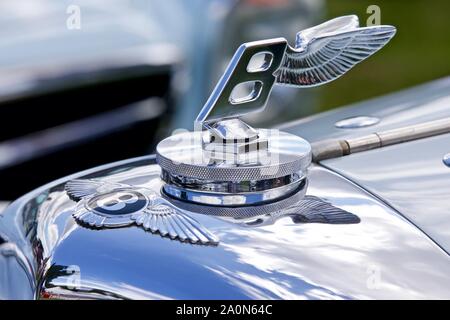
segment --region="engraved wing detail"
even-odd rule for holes
[[[358,16],[350,15],[333,19],[314,27],[302,31],[297,34],[295,48],[288,46],[280,68],[274,74],[278,84],[304,87],[317,86],[331,81],[343,75],[358,63],[369,57],[383,47],[396,34],[396,27],[385,25],[365,27],[359,28]]]
[[[182,241],[188,241],[192,243],[211,244],[216,244],[220,241],[218,238],[195,220],[188,215],[175,208],[166,204],[158,204],[154,205],[151,205],[142,212],[133,215],[132,218],[138,226],[142,226],[145,230],[160,234],[163,236],[167,236],[173,239],[178,239]]]
[[[360,218],[354,214],[334,206],[331,204],[315,196],[306,196],[296,204],[287,210],[292,213],[291,217],[295,223],[315,223],[338,224],[352,224],[360,222]]]
[[[355,224],[361,221],[357,215],[337,207],[316,196],[307,195],[296,203],[284,209],[259,217],[254,217],[240,224],[250,227],[269,225],[284,217],[290,217],[294,223],[313,223],[336,224]]]
[[[72,200],[77,201],[81,200],[83,198],[95,195],[95,194],[106,193],[111,191],[117,188],[126,187],[130,187],[129,185],[125,184],[107,182],[94,179],[73,179],[75,180],[68,181],[65,186],[65,190],[68,195]]]

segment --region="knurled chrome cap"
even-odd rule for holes
[[[217,155],[202,148],[202,143],[205,132],[192,132],[176,134],[161,141],[157,147],[157,161],[161,168],[172,175],[193,179],[199,179],[215,182],[219,181],[236,182],[262,180],[277,178],[305,171],[311,162],[311,145],[305,140],[292,134],[276,130],[258,129],[258,133],[268,138],[268,148],[264,150],[257,150],[248,154],[241,155],[237,158],[217,160]]]

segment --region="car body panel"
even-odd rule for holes
[[[395,208],[427,234],[448,252],[450,252],[450,234],[447,221],[450,213],[450,201],[448,195],[450,184],[450,168],[443,163],[444,156],[450,152],[450,133],[437,136],[393,145],[320,162],[326,167],[348,178]],[[283,130],[302,136],[311,142],[327,139],[344,139],[357,137],[372,133],[450,117],[450,77],[435,81],[397,93],[328,112],[282,126]],[[335,126],[336,121],[360,115],[380,118],[379,122],[372,126],[358,128],[340,129]]]
[[[447,77],[395,93],[372,99],[329,111],[291,122],[278,126],[279,129],[298,135],[311,142],[327,139],[344,139],[361,136],[379,131],[403,127],[439,119],[446,117],[450,117],[450,77]],[[379,122],[371,126],[356,128],[343,129],[335,127],[335,123],[341,120],[358,116],[369,116],[379,118]]]
[[[248,227],[236,220],[189,212],[191,216],[221,240],[216,247],[184,243],[147,232],[136,226],[111,229],[95,230],[80,226],[72,216],[76,203],[69,198],[64,190],[65,182],[77,178],[99,178],[103,181],[122,182],[149,188],[158,193],[161,189],[160,170],[153,156],[132,159],[95,168],[60,179],[33,191],[12,203],[0,216],[0,264],[3,272],[0,278],[0,298],[82,298],[215,299],[259,298],[282,299],[401,299],[450,298],[450,276],[447,271],[450,260],[445,221],[449,207],[446,195],[449,168],[442,162],[450,136],[446,134],[324,161],[309,168],[307,194],[316,196],[359,217],[360,223],[339,225],[311,223],[296,223],[289,217],[283,217],[268,225]],[[354,137],[376,131],[446,117],[448,113],[446,105],[450,90],[450,80],[444,79],[408,91],[313,117],[284,127],[288,131],[314,141],[330,138]],[[336,121],[356,115],[380,116],[381,121],[373,126],[355,129],[340,129],[333,127]]]
[[[135,226],[114,229],[94,230],[78,225],[71,215],[75,202],[69,199],[64,190],[65,181],[72,179],[100,177],[105,180],[149,187],[157,193],[160,189],[159,169],[151,156],[84,172],[45,186],[17,200],[3,213],[0,224],[3,236],[16,245],[16,254],[0,255],[2,264],[10,267],[5,270],[25,283],[30,279],[28,295],[40,298],[78,298],[217,299],[288,299],[450,298],[450,275],[446,272],[450,257],[419,230],[391,208],[348,180],[320,166],[314,165],[310,168],[308,193],[319,197],[358,216],[361,223],[344,225],[295,223],[287,216],[270,225],[255,227],[242,226],[238,221],[194,213],[189,214],[221,239],[217,246],[206,246],[184,243],[147,232]],[[7,281],[10,285],[2,285],[1,298],[24,297],[24,291]]]
[[[324,165],[357,183],[394,207],[421,229],[448,252],[450,252],[450,199],[448,190],[450,190],[450,168],[443,163],[443,156],[450,151],[450,133],[429,138],[354,154],[346,157],[327,160],[323,162]]]

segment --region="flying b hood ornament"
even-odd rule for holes
[[[203,214],[227,218],[244,226],[258,226],[265,225],[285,216],[291,216],[295,223],[359,223],[359,218],[320,199],[306,194],[307,184],[307,169],[311,162],[311,145],[300,137],[277,130],[256,129],[243,122],[239,117],[264,109],[272,88],[276,84],[303,87],[317,86],[331,81],[341,76],[355,65],[380,49],[394,36],[396,29],[391,26],[377,26],[360,28],[356,15],[337,18],[298,33],[295,47],[291,47],[285,39],[281,38],[245,43],[239,47],[222,77],[195,121],[195,131],[173,135],[161,141],[157,147],[156,159],[161,169],[162,189],[157,191],[138,186],[87,180],[75,180],[67,183],[66,190],[71,198],[78,202],[72,216],[80,223],[94,228],[110,228],[133,225],[138,225],[151,232],[182,241],[205,244],[217,244],[219,239],[193,218],[190,213]]]
[[[238,48],[222,77],[196,119],[194,132],[175,135],[160,142],[157,148],[157,160],[162,169],[162,177],[165,181],[164,192],[175,199],[215,206],[239,206],[256,205],[281,199],[299,191],[311,161],[311,145],[300,137],[277,130],[256,129],[243,122],[239,117],[263,110],[274,84],[301,87],[308,87],[320,85],[338,78],[354,66],[380,49],[394,36],[396,29],[390,26],[359,27],[357,16],[343,16],[297,33],[295,48],[289,45],[286,39],[280,38],[245,43]]]
[[[265,106],[274,84],[284,85],[302,88],[321,85],[337,79],[357,64],[381,49],[396,33],[396,27],[384,25],[365,27],[359,27],[358,16],[350,15],[333,19],[314,27],[299,32],[296,36],[295,47],[290,46],[285,38],[278,38],[246,43],[241,45],[236,52],[219,82],[195,121],[201,123],[215,122],[227,118],[235,118],[249,113],[261,111]],[[235,97],[232,91],[247,82],[253,84],[253,89],[246,97]]]

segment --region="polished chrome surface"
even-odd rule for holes
[[[450,77],[447,77],[405,90],[373,99],[357,103],[344,107],[331,110],[320,114],[286,123],[276,128],[303,137],[311,143],[330,139],[335,140],[345,140],[371,134],[374,132],[390,130],[420,124],[427,122],[450,117]],[[343,119],[361,115],[366,114],[380,119],[379,123],[369,127],[356,128],[353,130],[343,130],[334,126],[336,122]]]
[[[335,123],[335,127],[337,128],[344,129],[352,129],[365,127],[372,126],[376,124],[380,121],[380,119],[376,117],[366,116],[354,116],[356,117],[352,117],[340,120]]]
[[[248,204],[244,205],[222,205],[218,204],[214,205],[206,205],[199,202],[195,202],[185,201],[185,199],[179,200],[179,197],[167,197],[168,201],[172,202],[177,207],[188,211],[211,216],[230,217],[240,220],[242,219],[265,215],[277,215],[277,212],[281,212],[284,210],[301,202],[307,191],[308,181],[304,178],[294,192],[281,196],[275,201],[264,202],[251,205]]]
[[[450,144],[450,133],[399,144],[354,154],[345,157],[327,160],[321,163],[347,177],[379,197],[400,212],[405,217],[428,235],[446,251],[450,253],[450,222],[449,218],[450,202],[448,192],[450,188],[450,172],[446,166],[442,165],[442,155],[446,153]]]
[[[221,139],[226,141],[234,139],[242,140],[243,139],[247,139],[251,141],[258,139],[258,132],[247,124],[239,119],[235,118],[231,119],[221,120],[217,122],[210,126],[208,124],[207,128],[210,133],[210,139]]]
[[[240,192],[236,190],[230,190],[221,192],[215,191],[202,191],[189,188],[184,185],[179,186],[168,183],[164,185],[163,190],[168,195],[183,200],[201,204],[215,205],[232,206],[258,204],[273,201],[291,195],[299,189],[299,187],[306,178],[303,175],[288,184],[277,187],[267,186],[262,190]],[[260,184],[264,185],[266,180],[262,180]],[[236,183],[226,183],[232,185]],[[241,184],[248,184],[248,180],[247,182]]]
[[[166,183],[163,188],[165,193],[169,196],[188,201],[199,203],[215,205],[226,205],[230,206],[239,205],[246,205],[266,202],[290,195],[306,180],[305,172],[300,172],[277,178],[259,180],[241,181],[236,182],[207,180],[187,178],[183,176],[176,176],[171,174],[165,170],[161,171],[161,179]]]
[[[383,148],[374,149],[340,158],[332,159],[320,162],[331,169],[339,172],[375,194],[393,206],[425,232],[440,245],[449,249],[446,223],[447,219],[446,214],[449,210],[448,194],[444,191],[449,189],[448,169],[442,162],[444,154],[448,153],[449,133],[414,141],[400,143]],[[363,102],[283,125],[282,129],[295,134],[302,135],[314,144],[318,141],[332,141],[351,140],[364,135],[407,127],[414,128],[430,121],[444,121],[450,117],[450,77],[432,82],[393,94]],[[348,130],[337,129],[333,124],[340,119],[359,115],[368,114],[382,119],[379,123],[371,127]],[[329,148],[335,150],[345,148],[333,146]],[[337,154],[332,157],[342,156]]]
[[[228,158],[238,158],[244,156],[249,158],[251,155],[267,149],[269,143],[268,138],[263,135],[238,118],[232,119],[221,120],[211,124],[204,124],[204,128],[207,129],[207,133],[202,142],[202,146],[204,150],[213,153],[218,160],[225,160]]]
[[[236,51],[224,73],[205,104],[196,118],[196,122],[200,127],[205,123],[216,122],[223,119],[237,117],[244,115],[251,112],[260,111],[265,107],[275,80],[273,74],[281,65],[287,45],[286,39],[282,38],[276,38],[274,39],[256,41],[242,44]],[[270,56],[270,64],[265,64],[265,68],[251,68],[252,57],[262,54]],[[235,88],[241,84],[247,84],[252,85],[253,82],[253,88],[249,94],[240,98],[233,98],[232,95]]]
[[[449,168],[450,166],[450,153],[446,154],[443,158],[443,160],[444,164],[448,166]]]
[[[0,296],[11,298],[37,297],[42,298],[81,298],[106,299],[129,298],[166,299],[177,298],[235,299],[242,298],[295,299],[450,298],[449,256],[422,232],[387,205],[344,178],[317,165],[312,165],[309,169],[307,194],[303,201],[314,195],[337,209],[341,209],[356,216],[359,221],[351,219],[343,224],[321,223],[303,223],[301,216],[309,216],[300,208],[297,220],[283,211],[272,220],[267,216],[239,219],[232,217],[220,217],[190,212],[191,216],[220,238],[218,246],[197,246],[170,240],[147,232],[136,226],[108,229],[94,230],[78,225],[71,215],[76,204],[65,192],[64,185],[72,179],[99,179],[104,182],[129,184],[159,192],[163,183],[159,178],[160,170],[151,156],[101,167],[61,179],[34,191],[11,204],[0,218],[2,237],[15,244],[16,258],[6,260],[0,254],[0,264],[23,258],[25,263],[8,264],[6,280],[0,277],[0,282],[15,278],[17,286],[0,284]]]
[[[226,193],[230,193],[232,192],[237,193],[261,191],[269,189],[283,187],[304,179],[304,173],[300,172],[277,178],[260,180],[240,181],[236,182],[224,181],[220,181],[186,178],[187,177],[173,175],[162,169],[161,175],[161,179],[168,184],[174,185],[175,186],[187,188],[191,190],[210,192]]]
[[[192,246],[152,235],[137,227],[131,227],[94,231],[78,225],[65,209],[72,209],[75,203],[69,199],[63,189],[67,181],[79,178],[101,178],[110,182],[149,184],[155,190],[160,190],[161,184],[152,182],[159,170],[150,157],[103,166],[56,181],[30,193],[11,204],[0,216],[0,249],[14,247],[14,254],[0,255],[0,298],[7,298],[121,298],[300,298],[313,299],[336,298],[395,298],[450,299],[449,255],[437,245],[445,235],[448,207],[448,168],[442,164],[442,156],[448,152],[448,134],[369,151],[323,162],[328,166],[345,168],[350,178],[363,185],[368,183],[372,192],[383,198],[383,189],[394,197],[382,200],[335,173],[316,165],[310,166],[308,194],[303,199],[313,195],[359,217],[360,223],[339,225],[323,224],[300,224],[283,217],[268,225],[256,220],[259,227],[246,226],[247,219],[221,218],[193,213],[192,215],[221,238],[218,247]],[[287,124],[285,129],[314,141],[330,138],[347,138],[377,130],[386,130],[450,116],[450,77],[399,93]],[[336,121],[360,114],[370,114],[383,120],[372,127],[344,130],[333,127]],[[439,231],[441,238],[428,231]]]
[[[157,147],[157,161],[160,166],[171,174],[191,178],[219,181],[227,181],[234,182],[278,178],[305,170],[311,162],[311,148],[308,142],[297,136],[274,130],[260,129],[258,133],[270,137],[270,142],[266,152],[258,152],[255,159],[246,154],[239,158],[232,157],[228,159],[217,161],[215,155],[202,149],[202,136],[206,133],[198,131],[173,135],[161,141]]]

